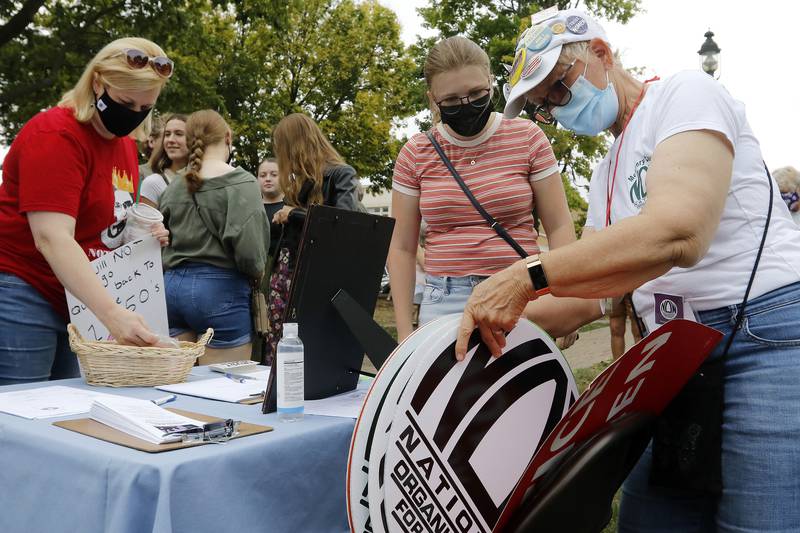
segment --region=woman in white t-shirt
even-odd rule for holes
[[[579,300],[617,296],[634,290],[633,304],[650,331],[676,314],[713,327],[725,334],[703,367],[718,370],[722,386],[703,389],[690,405],[689,417],[701,412],[718,421],[666,434],[678,453],[655,458],[648,448],[624,484],[619,524],[620,532],[757,531],[796,531],[800,522],[800,460],[800,328],[800,235],[769,176],[743,107],[717,81],[701,72],[686,72],[644,84],[620,66],[600,25],[580,10],[551,11],[534,16],[535,26],[521,35],[507,95],[506,116],[515,116],[528,103],[540,121],[556,120],[565,128],[587,136],[609,131],[616,139],[592,176],[587,228],[581,241],[540,255],[537,261],[519,261],[477,287],[466,307],[456,354],[463,358],[469,334],[477,324],[494,354],[505,341],[502,331],[512,328],[528,304],[528,315],[557,335],[601,314],[597,300]],[[700,455],[702,443],[716,431],[722,446],[704,448],[711,454]],[[679,481],[685,466],[706,467]],[[666,477],[659,465],[676,465]],[[745,306],[746,287],[752,281]]]
[[[186,139],[186,115],[174,113],[165,117],[162,134],[154,149],[148,162],[153,173],[142,180],[140,188],[139,201],[153,207],[158,208],[159,199],[169,184],[172,178],[182,169],[186,167],[189,159],[189,150]]]

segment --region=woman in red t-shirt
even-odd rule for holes
[[[77,360],[69,348],[66,329],[65,287],[88,307],[120,343],[152,346],[159,338],[149,330],[141,316],[117,305],[95,274],[88,261],[120,246],[126,208],[131,205],[138,182],[137,150],[133,137],[146,138],[150,125],[150,113],[174,66],[158,45],[141,38],[122,38],[107,45],[90,61],[74,88],[63,96],[58,106],[37,114],[18,132],[4,161],[4,179],[0,189],[0,385],[79,376]],[[160,224],[152,233],[165,244],[168,234]]]

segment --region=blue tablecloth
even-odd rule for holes
[[[0,413],[0,533],[63,532],[102,533],[305,532],[347,532],[345,482],[347,452],[354,425],[353,419],[311,416],[298,423],[280,423],[275,415],[261,415],[260,405],[248,406],[181,396],[167,406],[270,426],[273,432],[245,437],[220,445],[213,444],[155,454],[141,452],[52,426],[53,421],[62,419],[30,420]],[[153,399],[165,394],[152,388],[96,388],[104,392]],[[0,387],[0,392],[53,384],[89,388],[81,378],[24,385]],[[193,374],[208,373],[206,369],[194,369]]]

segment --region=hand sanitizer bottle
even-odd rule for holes
[[[304,413],[304,347],[298,336],[298,323],[283,323],[283,335],[277,346],[277,408],[279,420],[283,422],[293,422],[302,420]]]

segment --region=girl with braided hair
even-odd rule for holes
[[[231,151],[232,133],[224,118],[212,110],[201,110],[190,115],[186,123],[186,130],[189,159],[185,173],[174,178],[160,200],[165,226],[171,228],[172,240],[163,257],[170,334],[182,340],[193,340],[209,327],[214,328],[214,336],[199,363],[206,364],[251,358],[250,286],[263,276],[269,242],[269,230],[256,178],[246,170],[228,165]]]

